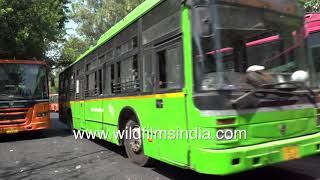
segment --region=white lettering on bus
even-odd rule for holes
[[[91,112],[103,113],[104,111],[104,109],[102,108],[91,108]]]

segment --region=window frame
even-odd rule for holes
[[[184,69],[185,71],[184,62],[183,49],[182,40],[182,36],[178,36],[178,37],[171,39],[168,40],[163,43],[156,46],[155,45],[155,50],[153,54],[153,59],[155,73],[154,86],[154,92],[156,93],[160,93],[176,92],[182,92],[185,86],[185,74]],[[180,88],[160,88],[159,82],[160,82],[159,62],[159,60],[157,54],[162,51],[166,51],[176,48],[177,48],[178,52],[179,60],[181,64],[180,81]]]

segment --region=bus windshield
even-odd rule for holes
[[[315,83],[310,81],[311,72],[305,58],[304,39],[303,16],[303,6],[293,1],[277,0],[279,1],[258,1],[247,1],[231,1],[227,0],[201,1],[195,1],[192,13],[193,35],[193,52],[195,79],[195,87],[197,92],[205,91],[243,89],[251,89],[259,87],[256,83],[248,80],[248,73],[258,71],[263,73],[254,74],[254,81],[261,81],[261,84],[271,84],[291,82],[300,80],[295,76],[298,71],[303,77],[299,78],[306,80],[307,76],[309,81],[306,83],[310,86]]]
[[[317,74],[318,86],[320,86],[320,28],[319,31],[313,32],[309,34],[308,39],[308,43],[309,51],[310,55],[308,56],[312,59],[311,60],[315,62],[315,69]]]
[[[44,65],[20,64],[14,64],[0,63],[0,100],[17,99],[46,99],[50,97],[48,97],[47,76],[47,71]]]

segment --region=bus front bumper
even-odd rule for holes
[[[221,175],[226,175],[261,167],[272,164],[300,158],[320,153],[320,133],[316,134],[284,140],[276,141],[262,144],[243,147],[234,148],[230,149],[218,150],[198,148],[193,148],[191,151],[191,168],[200,173],[208,174]]]
[[[40,130],[49,129],[51,125],[49,118],[38,118],[37,121],[29,123],[30,124],[22,125],[16,125],[4,126],[0,126],[0,134],[15,134],[20,132],[31,131],[35,131]]]

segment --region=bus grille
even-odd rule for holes
[[[0,110],[0,125],[5,125],[18,124],[22,124],[26,122],[27,112],[28,114],[28,109],[20,109],[14,110],[16,109],[12,109],[10,110]]]

